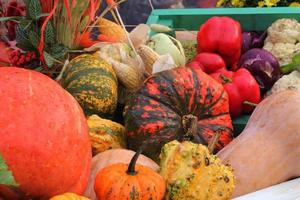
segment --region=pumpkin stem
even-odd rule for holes
[[[211,154],[213,154],[213,153],[218,142],[221,135],[221,134],[220,132],[216,132],[216,134],[214,134],[210,143],[208,146],[208,149]]]
[[[127,174],[133,176],[137,174],[137,173],[135,169],[136,163],[140,154],[142,153],[146,145],[144,143],[138,150],[133,157],[130,162],[127,170]]]
[[[183,140],[192,141],[190,140],[195,140],[196,143],[203,144],[207,144],[205,140],[201,134],[197,134],[198,132],[198,118],[195,116],[191,114],[187,115],[184,115],[182,119],[182,125],[184,132]]]

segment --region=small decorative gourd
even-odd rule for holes
[[[96,115],[91,115],[93,116],[88,117],[87,121],[89,128],[89,132],[90,138],[92,145],[93,154],[95,155],[99,153],[103,152],[109,149],[124,148],[126,148],[126,133],[125,129],[122,125],[117,123],[110,120],[103,119]]]
[[[160,156],[161,160],[160,165],[160,174],[163,176],[167,183],[167,190],[165,198],[167,200],[183,200],[187,199],[194,200],[229,200],[233,192],[234,186],[234,178],[232,169],[229,167],[221,164],[220,160],[216,156],[211,154],[210,151],[213,151],[214,145],[209,146],[210,152],[207,147],[201,144],[196,144],[189,141],[185,141],[181,143],[176,140],[168,143],[163,146]],[[190,121],[191,128],[189,128],[186,136],[191,137],[194,131],[193,128],[198,127],[191,124],[197,123],[196,117]],[[216,143],[217,135],[214,139],[213,144]]]
[[[97,114],[101,117],[109,117],[113,114],[116,109],[117,103],[117,99],[118,81],[114,70],[110,64],[105,61],[100,59],[95,56],[87,54],[83,54],[70,61],[65,70],[62,77],[61,83],[64,88],[79,102],[85,113],[87,115]]]
[[[136,162],[141,152],[142,147],[133,157],[129,165],[120,163],[111,165],[107,167],[102,170],[97,174],[94,187],[98,200],[150,200],[162,200],[165,194],[166,186],[164,179],[157,173],[151,169],[147,167],[140,165],[136,165]]]
[[[55,196],[50,199],[51,200],[89,200],[89,199],[83,196],[78,195],[74,193],[63,193],[65,194],[57,195]]]

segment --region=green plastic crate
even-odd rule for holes
[[[228,16],[240,22],[244,31],[263,31],[268,27],[276,20],[282,18],[294,18],[300,21],[300,7],[276,7],[274,8],[227,8],[193,9],[160,9],[154,10],[151,14],[148,19],[147,24],[151,24],[153,23],[166,25],[176,30],[191,30],[195,31],[199,29],[200,25],[204,23],[208,19],[213,16]]]
[[[275,8],[227,8],[193,9],[160,9],[154,10],[151,14],[148,19],[147,24],[160,24],[165,25],[170,27],[176,31],[186,30],[191,31],[198,31],[199,28],[205,21],[214,16],[228,16],[240,22],[242,27],[243,31],[263,31],[267,29],[272,23],[278,19],[283,18],[296,18],[300,23],[300,8],[294,7],[277,7]],[[244,128],[250,116],[245,115],[233,120],[234,132],[237,136]],[[174,33],[169,33],[174,35]]]

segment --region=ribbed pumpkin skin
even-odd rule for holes
[[[126,173],[128,166],[127,164],[119,163],[107,167],[102,170],[97,174],[95,182],[95,191],[97,196],[99,200],[162,200],[165,194],[166,186],[164,179],[160,175],[149,168],[141,165],[136,165],[136,175],[129,175]]]
[[[88,115],[96,114],[102,117],[110,117],[114,112],[116,108],[117,102],[117,91],[118,83],[117,78],[113,69],[111,65],[104,61],[92,55],[87,54],[83,54],[73,59],[68,65],[63,75],[61,84],[68,92],[74,96],[84,110],[85,114]]]
[[[216,132],[220,132],[221,136],[216,149],[220,149],[232,140],[232,125],[229,110],[228,97],[222,86],[215,81],[210,77],[200,70],[195,70],[184,67],[181,67],[156,74],[148,79],[145,83],[143,88],[138,91],[136,95],[125,108],[124,116],[125,118],[125,125],[127,132],[129,149],[137,150],[141,145],[144,140],[152,143],[144,150],[144,154],[156,160],[160,152],[161,147],[166,143],[173,140],[181,140],[184,132],[182,126],[182,117],[191,114],[198,117],[198,134],[203,135],[205,140],[209,143],[212,137]]]
[[[93,115],[88,118],[87,122],[89,127],[89,132],[90,138],[92,145],[93,154],[95,155],[110,149],[122,148],[126,148],[126,133],[125,129],[122,125],[117,123],[110,120],[103,119],[97,116],[98,115]]]
[[[88,128],[84,114],[77,101],[56,82],[48,77],[35,71],[12,67],[0,67],[0,142],[0,152],[9,168],[12,172],[17,183],[21,185],[18,187],[26,194],[33,198],[48,199],[54,195],[66,192],[82,193],[87,185],[91,166],[91,146],[88,134]]]

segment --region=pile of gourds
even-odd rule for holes
[[[101,156],[106,154],[113,157],[112,163],[98,166],[94,168],[87,191],[85,195],[95,200],[94,188],[99,199],[121,199],[131,194],[133,199],[140,199],[144,197],[156,199],[177,199],[229,199],[232,195],[237,196],[275,184],[292,177],[292,173],[282,173],[277,176],[268,172],[267,167],[261,167],[261,173],[270,174],[270,179],[264,182],[259,182],[255,172],[256,168],[254,163],[259,163],[263,160],[255,157],[252,151],[265,155],[271,162],[266,145],[254,146],[262,142],[267,142],[268,137],[268,129],[256,125],[258,121],[266,125],[266,120],[272,118],[264,116],[268,111],[270,102],[280,98],[286,98],[285,101],[293,101],[293,98],[287,98],[287,93],[295,98],[298,94],[289,92],[268,97],[263,103],[259,104],[243,133],[233,143],[233,130],[227,93],[221,85],[201,70],[181,66],[186,62],[184,52],[180,43],[167,35],[159,33],[138,45],[138,55],[144,60],[145,74],[153,74],[137,86],[126,100],[123,113],[125,126],[94,116],[88,118],[93,149],[95,164],[111,158]],[[105,151],[112,148],[128,148],[138,152],[142,149],[144,154],[153,160],[160,163],[159,172],[161,176],[155,173],[157,167],[152,160],[152,174],[153,178],[142,185],[136,186],[126,178],[136,173],[133,166],[137,155],[133,156],[133,151],[122,150],[126,156],[125,164],[109,165],[119,161],[114,160],[114,151],[118,157],[118,150]],[[155,63],[167,52],[173,60],[175,68],[156,72]],[[104,108],[113,108],[103,113],[112,115],[118,100],[104,102],[111,103]],[[231,168],[223,165],[217,157],[211,154],[220,151],[218,157],[234,168],[234,176]],[[100,86],[109,88],[110,94],[116,91],[114,84],[104,84]],[[126,189],[120,189],[119,182],[126,183],[131,186]],[[151,189],[144,191],[145,184],[152,188],[158,187],[154,193]],[[89,79],[86,71],[76,76]],[[93,114],[97,114],[102,117],[108,117],[95,110]],[[101,53],[97,52],[93,58],[98,60]],[[92,91],[82,91],[86,94],[95,95]],[[167,49],[174,44],[174,51]],[[118,74],[119,84],[124,85],[124,80],[120,81]],[[125,179],[113,177],[117,174]],[[116,98],[116,94],[110,96],[110,99]],[[162,176],[166,182],[160,181]],[[104,73],[97,74],[106,77]],[[72,60],[71,64],[77,66]],[[91,61],[85,65],[90,66]],[[130,157],[135,157],[130,162]],[[100,60],[106,59],[100,56]],[[208,150],[204,145],[208,145]]]
[[[60,81],[62,87],[37,73],[18,69],[1,69],[0,84],[0,91],[15,98],[0,97],[0,105],[4,114],[0,115],[0,124],[7,123],[5,142],[11,143],[16,134],[25,141],[26,145],[21,140],[14,146],[0,144],[0,148],[18,182],[26,195],[54,200],[74,200],[97,199],[101,200],[130,199],[134,200],[153,199],[159,200],[163,199],[224,200],[279,183],[293,177],[300,175],[299,166],[299,130],[300,110],[297,106],[300,99],[300,93],[287,91],[271,95],[261,102],[256,108],[243,132],[234,140],[228,94],[222,85],[202,70],[184,66],[186,59],[180,41],[161,33],[145,40],[133,31],[131,36],[136,38],[133,43],[136,52],[125,43],[103,44],[87,49],[88,53],[76,57],[65,66]],[[73,170],[69,163],[50,156],[48,149],[55,152],[62,151],[59,155],[68,155],[68,162],[80,162],[80,166]],[[21,164],[30,166],[35,176],[22,168],[14,168],[19,162],[21,155],[30,161]],[[47,169],[51,175],[51,184],[44,180]],[[27,110],[39,102],[32,116]],[[15,86],[10,78],[11,74],[19,78]],[[45,159],[43,164],[35,159],[39,155]],[[35,182],[32,188],[23,177]],[[46,149],[41,148],[32,138],[36,138]],[[57,175],[55,166],[64,165]],[[140,25],[139,30],[150,31],[145,27]],[[15,152],[16,158],[6,159]],[[30,130],[29,136],[22,130]],[[65,177],[76,181],[64,181]],[[125,119],[115,118],[121,114]],[[114,121],[124,121],[123,125]],[[59,182],[55,181],[57,176],[60,176]],[[28,119],[21,119],[24,114]],[[60,133],[63,138],[56,138]],[[29,152],[27,146],[33,147]],[[38,121],[43,116],[44,121]],[[40,130],[45,131],[42,136]],[[15,90],[16,86],[22,89]],[[169,68],[171,62],[173,67]]]

